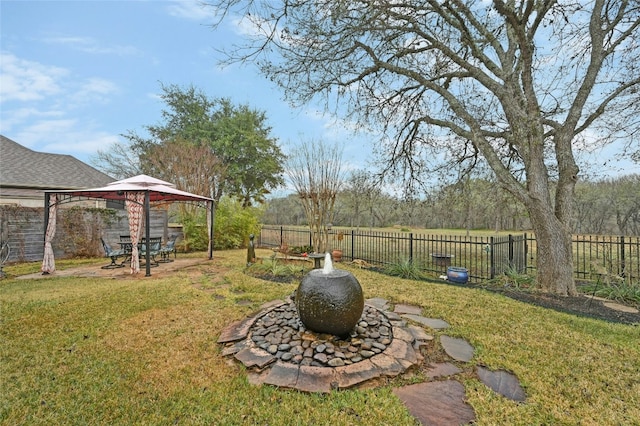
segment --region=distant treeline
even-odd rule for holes
[[[434,190],[420,199],[408,200],[386,194],[380,186],[364,185],[348,182],[337,197],[335,211],[331,223],[337,226],[360,227],[385,227],[397,225],[422,228],[491,229],[497,231],[530,229],[529,218],[525,208],[509,194],[492,181],[481,179],[471,179]],[[591,182],[577,183],[575,195],[575,218],[572,224],[572,232],[586,234],[640,235],[640,175],[635,174]],[[306,225],[306,217],[295,193],[286,197],[270,199],[261,222],[267,224]]]

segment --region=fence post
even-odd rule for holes
[[[409,236],[409,261],[412,262],[413,262],[413,233],[410,233]]]
[[[625,262],[625,240],[624,236],[620,236],[620,247],[621,245],[620,254],[620,268],[621,266],[620,276],[625,279],[625,271],[626,267]]]
[[[351,233],[351,259],[352,261],[355,260],[355,232],[352,228]]]
[[[490,270],[490,279],[494,279],[495,277],[495,271],[494,250],[494,237],[492,236],[491,235],[489,244],[490,248],[489,252]]]
[[[513,242],[514,244],[513,235],[509,233],[508,238],[508,262],[509,268],[513,268],[513,263],[514,265],[513,258],[514,253],[513,250]]]
[[[523,271],[520,271],[525,273],[526,275],[528,272],[528,264],[527,260],[528,256],[528,244],[527,235],[525,232],[523,235],[524,241],[523,239],[524,247],[524,254],[523,256],[524,260]]]

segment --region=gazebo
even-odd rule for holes
[[[44,222],[45,226],[44,251],[43,261],[41,269],[43,274],[49,274],[55,272],[55,263],[53,249],[51,243],[56,231],[56,217],[58,205],[72,201],[76,198],[104,199],[109,200],[122,200],[127,211],[132,248],[131,259],[131,274],[139,273],[140,269],[138,246],[141,237],[142,225],[144,219],[146,241],[150,241],[150,225],[149,217],[151,204],[155,202],[191,202],[202,203],[206,205],[209,228],[209,234],[208,255],[211,260],[213,256],[213,223],[212,219],[213,199],[176,189],[174,184],[142,174],[137,176],[110,183],[104,187],[98,188],[75,190],[45,190],[45,197]],[[146,250],[146,276],[150,276],[150,252]]]

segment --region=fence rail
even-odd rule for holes
[[[437,274],[444,274],[448,266],[465,267],[469,272],[469,282],[476,283],[492,279],[509,271],[520,273],[536,269],[536,241],[534,236],[527,234],[485,237],[446,236],[400,232],[389,232],[358,230],[333,230],[329,231],[329,248],[342,250],[344,260],[350,261],[359,259],[375,265],[383,266],[405,260],[411,260],[423,270]],[[574,274],[576,279],[595,280],[608,276],[619,276],[632,282],[640,281],[640,237],[592,236],[577,235],[573,237],[574,261]],[[309,229],[264,225],[259,236],[258,247],[311,247],[311,235]]]
[[[629,283],[640,283],[640,237],[591,235],[573,235],[572,239],[574,266],[574,275],[577,280],[593,281],[604,280],[625,280]],[[536,259],[536,239],[532,236],[528,236],[527,244],[530,248],[529,257],[529,265],[535,265]]]

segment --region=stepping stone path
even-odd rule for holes
[[[474,349],[465,339],[443,335],[439,336],[439,342],[450,361],[423,365],[422,347],[432,350],[438,341],[431,332],[447,329],[451,326],[442,319],[423,317],[421,307],[403,304],[391,305],[385,298],[366,299],[363,315],[351,336],[344,338],[307,331],[298,316],[292,299],[273,301],[264,305],[259,312],[227,326],[219,336],[218,343],[223,345],[221,354],[242,363],[247,369],[249,382],[256,385],[264,384],[307,392],[329,392],[343,389],[374,386],[384,384],[386,380],[424,366],[427,382],[394,388],[393,392],[406,406],[408,410],[421,424],[454,425],[468,424],[475,421],[475,411],[466,402],[465,388],[455,377],[471,370],[469,365],[474,355]],[[526,395],[515,376],[507,371],[493,371],[483,366],[477,366],[475,371],[480,381],[500,395],[518,402],[525,401]]]

